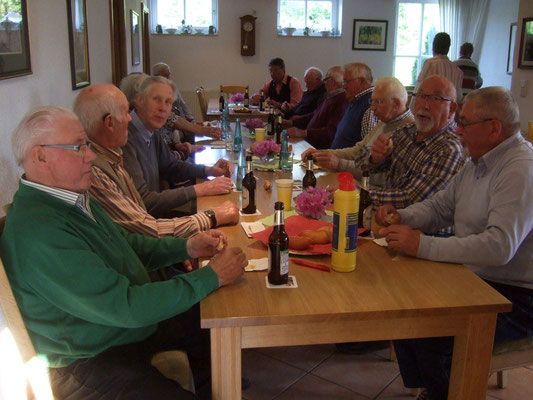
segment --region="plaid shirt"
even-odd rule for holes
[[[370,188],[370,194],[375,207],[391,202],[398,210],[430,197],[435,193],[445,187],[449,181],[461,168],[465,161],[462,145],[452,129],[456,124],[450,123],[441,130],[435,134],[420,141],[416,141],[417,130],[414,124],[396,131],[392,137],[393,143],[393,151],[387,160],[377,166],[370,164],[370,173],[388,171],[384,188]]]

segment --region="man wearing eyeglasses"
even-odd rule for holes
[[[28,113],[17,126],[12,137],[13,150],[17,161],[25,171],[7,213],[6,224],[0,240],[0,250],[13,291],[30,337],[38,355],[48,366],[53,391],[56,398],[96,399],[138,398],[147,399],[185,399],[210,398],[209,334],[200,329],[198,302],[219,287],[229,284],[242,275],[247,258],[240,248],[218,249],[219,244],[226,244],[227,239],[221,231],[212,230],[184,239],[170,237],[156,238],[128,233],[113,222],[97,204],[90,201],[87,192],[91,184],[92,164],[96,156],[87,146],[88,139],[76,115],[69,110],[59,107],[42,107]],[[161,375],[149,361],[155,353],[173,349],[187,350],[198,397]],[[212,257],[208,266],[189,273],[177,275],[164,282],[150,282],[148,272],[189,258]]]
[[[531,343],[533,322],[533,184],[533,146],[520,135],[519,109],[510,91],[502,87],[489,87],[473,91],[466,96],[459,120],[457,132],[470,159],[449,185],[431,198],[399,211],[390,205],[382,206],[377,212],[378,223],[389,225],[385,232],[389,247],[415,257],[436,261],[465,264],[513,303],[512,312],[498,315],[495,338],[496,344],[528,337]],[[447,399],[453,338],[401,340],[394,343],[405,387],[426,387],[430,399]],[[451,224],[455,224],[455,236],[446,238],[432,237],[419,233],[431,227],[441,227]]]
[[[333,149],[338,149],[351,147],[362,139],[379,122],[370,109],[370,102],[373,89],[372,83],[373,79],[371,70],[365,63],[349,63],[344,66],[344,78],[343,85],[348,103],[342,119],[339,123],[331,147]]]

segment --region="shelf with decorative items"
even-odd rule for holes
[[[288,27],[278,27],[277,32],[278,36],[291,37],[316,37],[333,38],[337,38],[341,37],[341,33],[337,29],[325,30],[320,30],[309,27],[302,28]]]
[[[154,32],[152,34],[170,35],[187,36],[217,36],[217,28],[211,24],[209,27],[205,26],[199,26],[185,25],[184,21],[182,21],[182,25],[177,28],[174,26],[167,26],[157,25]]]

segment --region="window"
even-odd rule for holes
[[[185,34],[211,34],[215,33],[218,26],[218,0],[151,0],[152,27],[153,31],[158,33]]]
[[[341,30],[342,0],[278,0],[278,33],[284,35],[290,36],[294,35],[303,36],[340,36]]]
[[[398,0],[397,15],[397,28],[396,33],[393,75],[401,81],[406,86],[413,86],[425,60],[432,57],[432,45],[434,36],[440,31],[440,21],[438,0]]]

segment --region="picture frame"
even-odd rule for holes
[[[131,39],[131,43],[132,65],[139,65],[141,60],[140,59],[140,21],[139,14],[133,10],[130,10],[130,19]]]
[[[387,40],[388,22],[387,20],[354,19],[353,28],[352,50],[386,51]]]
[[[8,10],[5,14],[0,16],[0,79],[7,79],[32,74],[30,51],[27,4],[27,0],[0,0],[0,11]]]
[[[509,47],[508,46],[507,68],[507,74],[512,75],[513,69],[514,57],[516,44],[517,24],[518,23],[511,23],[510,26]]]
[[[88,36],[86,10],[86,0],[66,0],[67,4],[68,31],[70,55],[71,71],[72,90],[76,90],[90,85],[89,51],[88,46]]]
[[[523,18],[522,25],[521,38],[519,50],[518,68],[533,68],[533,17]]]

